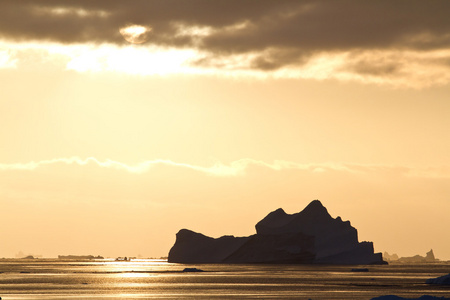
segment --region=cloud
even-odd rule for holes
[[[282,160],[276,160],[271,163],[247,158],[234,161],[228,164],[217,162],[212,165],[207,167],[184,163],[174,162],[170,160],[161,159],[149,160],[133,165],[111,160],[101,161],[93,157],[82,159],[78,157],[72,157],[70,158],[59,158],[48,160],[42,160],[37,162],[0,164],[0,171],[31,171],[44,166],[59,164],[86,166],[92,164],[102,168],[110,168],[139,174],[149,172],[154,166],[166,166],[191,170],[213,176],[225,177],[234,176],[243,176],[250,170],[254,168],[262,168],[275,171],[294,170],[308,171],[312,173],[335,172],[343,172],[357,174],[387,174],[412,177],[443,178],[450,178],[450,167],[433,167],[421,169],[401,166],[365,165],[360,164],[340,163],[305,164]]]
[[[425,1],[421,0],[377,1],[340,0],[333,1],[317,0],[311,1],[273,0],[191,0],[187,1],[165,0],[133,0],[129,1],[113,0],[70,0],[66,1],[50,0],[33,1],[29,0],[5,0],[0,3],[0,39],[18,42],[31,41],[60,43],[65,45],[94,44],[110,44],[122,47],[128,44],[120,32],[130,24],[152,29],[145,36],[146,44],[139,47],[161,48],[194,51],[198,54],[185,61],[195,68],[220,70],[248,75],[248,71],[271,74],[276,77],[351,80],[364,82],[419,87],[448,83],[450,70],[450,21],[447,13],[450,9],[450,2],[445,0]],[[333,57],[342,58],[335,68],[329,64],[337,61]],[[441,53],[441,60],[431,60],[437,52]]]
[[[418,0],[388,1],[390,0],[372,1],[339,0],[335,1],[249,0],[218,0],[214,1],[204,0],[177,1],[139,0],[126,1],[112,0],[95,1],[81,0],[60,1],[56,0],[43,0],[38,2],[30,0],[15,1],[5,0],[0,5],[0,31],[3,37],[22,39],[47,39],[64,43],[95,42],[124,42],[119,33],[120,28],[130,23],[153,27],[155,43],[183,46],[192,46],[194,33],[185,28],[209,28],[209,34],[203,35],[200,47],[219,52],[239,52],[260,51],[268,48],[295,49],[322,51],[353,49],[374,49],[398,47],[416,49],[427,49],[448,48],[450,44],[450,23],[447,12],[450,8],[450,2],[443,0],[428,2]],[[182,29],[185,34],[173,34]]]

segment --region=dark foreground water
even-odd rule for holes
[[[393,294],[410,298],[428,295],[443,297],[450,297],[450,287],[428,285],[424,283],[426,279],[436,277],[450,273],[450,263],[411,265],[363,266],[368,268],[370,272],[351,272],[352,266],[270,265],[216,265],[212,264],[196,265],[171,264],[161,260],[137,260],[129,262],[118,262],[105,260],[89,261],[66,261],[42,259],[24,260],[0,259],[0,296],[2,300],[23,299],[219,299],[348,299],[370,299],[377,296]],[[199,268],[205,271],[200,273],[187,273],[181,271],[187,267]]]

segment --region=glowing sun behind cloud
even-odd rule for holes
[[[128,25],[124,27],[119,30],[124,39],[130,43],[136,44],[140,44],[144,43],[148,40],[150,32],[152,31],[152,28],[147,26],[137,25],[133,24],[135,25]]]

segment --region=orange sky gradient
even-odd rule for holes
[[[310,16],[333,13],[333,7],[325,9],[327,2],[318,1],[316,6],[298,7],[301,18],[276,11],[291,3],[282,1],[277,5],[264,1],[257,13],[243,8],[242,17],[227,10],[222,20],[209,20],[206,13],[217,8],[205,5],[204,15],[186,8],[178,14],[167,11],[167,17],[178,21],[167,25],[162,17],[146,20],[131,8],[119,15],[107,1],[98,1],[95,8],[85,1],[74,1],[65,8],[47,0],[40,7],[31,1],[5,1],[0,7],[11,12],[22,9],[29,19],[44,13],[63,25],[52,29],[36,22],[48,31],[44,34],[19,23],[12,29],[0,21],[0,208],[0,257],[14,257],[19,252],[47,257],[70,254],[84,255],[161,257],[167,255],[179,229],[186,228],[212,236],[231,235],[243,236],[255,233],[254,225],[271,211],[281,207],[288,213],[300,212],[313,199],[320,199],[333,217],[340,216],[358,229],[360,241],[373,241],[377,252],[396,253],[400,256],[423,255],[432,248],[437,258],[450,260],[450,154],[450,43],[443,29],[409,30],[406,21],[389,43],[373,33],[373,39],[357,44],[359,33],[343,28],[342,38],[325,43],[304,33],[304,43],[278,38],[276,32],[291,34],[287,29],[269,22],[280,18],[298,25]],[[144,40],[128,43],[120,34],[120,29],[132,24],[150,27]],[[75,35],[73,27],[82,32],[85,20],[114,30]],[[381,8],[395,19],[395,9],[381,1]],[[418,2],[412,0],[410,15],[414,17]],[[273,25],[273,31],[259,27]],[[230,6],[241,4],[231,1]]]

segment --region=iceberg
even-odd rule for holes
[[[444,275],[436,278],[427,279],[426,282],[428,284],[448,285],[450,285],[450,272],[448,275]]]
[[[223,236],[216,239],[182,228],[176,235],[176,241],[168,254],[168,261],[174,263],[281,263],[304,264],[346,264],[350,265],[367,264],[387,264],[383,261],[381,253],[374,253],[373,242],[359,242],[356,228],[352,227],[349,221],[344,221],[339,217],[333,219],[319,200],[314,200],[301,212],[293,214],[287,214],[280,208],[270,213],[255,225],[256,234],[246,237]]]

